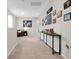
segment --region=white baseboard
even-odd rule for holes
[[[12,47],[12,48],[7,55],[7,59],[11,53],[14,49],[16,47],[17,43]]]
[[[65,59],[69,59],[63,54],[60,55]]]

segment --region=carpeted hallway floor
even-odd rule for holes
[[[21,37],[23,38],[18,38],[18,44],[14,50],[8,58],[9,59],[64,59],[59,55],[58,54],[52,55],[52,50],[41,41],[39,39],[31,37]]]

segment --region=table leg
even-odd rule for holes
[[[52,36],[52,54],[54,54],[54,36]]]
[[[43,34],[43,42],[44,40],[44,32]]]
[[[59,55],[61,55],[61,36],[59,36]]]
[[[47,44],[47,33],[46,35],[46,46]]]

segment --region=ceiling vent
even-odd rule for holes
[[[31,6],[41,6],[42,3],[40,2],[31,2]]]

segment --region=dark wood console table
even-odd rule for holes
[[[43,41],[44,39],[44,34],[46,34],[46,46],[47,44],[47,35],[53,36],[52,37],[52,54],[56,53],[60,53],[58,54],[61,55],[61,35],[57,34],[53,32],[47,31],[41,31],[42,34],[43,32]],[[57,36],[59,37],[59,52],[54,51],[54,37]],[[40,40],[41,40],[41,39],[40,38]]]
[[[23,31],[17,30],[17,37],[27,36],[28,35],[27,31]]]

